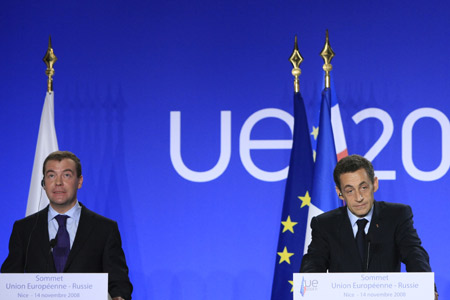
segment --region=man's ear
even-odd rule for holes
[[[374,192],[376,192],[378,190],[379,186],[378,178],[376,177],[375,176],[373,186]]]
[[[83,180],[83,176],[81,175],[78,179],[78,188],[79,190],[82,186]]]
[[[345,200],[343,196],[341,191],[340,191],[339,187],[335,186],[336,192],[338,196],[340,199],[345,201]]]

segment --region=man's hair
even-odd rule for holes
[[[352,173],[357,171],[361,169],[364,169],[372,183],[374,183],[374,170],[373,166],[371,162],[365,158],[359,155],[349,155],[349,156],[342,158],[337,164],[334,170],[333,175],[336,186],[341,190],[340,181],[340,176],[345,173]]]
[[[66,151],[56,151],[48,155],[43,164],[43,174],[45,178],[45,167],[47,162],[55,160],[60,162],[64,159],[70,159],[74,161],[76,166],[76,174],[78,178],[82,175],[81,163],[79,158],[74,154],[72,152]]]

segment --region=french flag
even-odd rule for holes
[[[313,179],[311,197],[311,202],[309,206],[307,226],[305,237],[304,252],[305,254],[312,238],[310,225],[312,218],[320,214],[342,206],[342,202],[337,196],[333,176],[333,170],[338,160],[348,155],[343,126],[337,98],[332,88],[325,88],[322,93],[322,98],[320,111],[319,130],[316,152],[316,158],[314,166]]]

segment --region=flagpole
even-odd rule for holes
[[[53,92],[53,78],[52,78],[55,72],[53,68],[53,66],[57,60],[57,58],[54,53],[51,42],[51,36],[49,36],[49,39],[48,48],[43,60],[47,66],[46,72],[45,72],[48,77],[47,86],[47,91],[49,92]]]
[[[325,72],[325,88],[330,88],[330,72],[332,69],[331,61],[335,55],[335,54],[329,43],[329,39],[328,30],[326,30],[326,39],[325,44],[320,54],[324,61],[323,69]]]
[[[26,216],[33,214],[47,206],[49,201],[47,196],[41,185],[42,176],[42,168],[45,158],[51,153],[58,150],[58,146],[55,127],[54,114],[54,103],[53,80],[54,71],[53,67],[57,59],[53,51],[51,43],[51,36],[49,38],[48,48],[43,60],[47,66],[46,72],[45,72],[48,77],[46,95],[41,115],[38,136],[35,153],[32,173],[28,198],[26,212]]]
[[[295,77],[294,82],[294,89],[295,93],[299,93],[300,89],[299,84],[299,77],[301,73],[301,69],[299,67],[302,62],[303,62],[303,58],[300,53],[298,49],[298,47],[297,36],[295,36],[294,50],[289,59],[289,60],[293,66],[292,73],[293,76]]]
[[[303,59],[298,51],[297,36],[295,40],[294,50],[289,59],[293,66],[292,74],[295,78],[294,85],[295,91],[293,99],[294,125],[288,175],[286,182],[284,198],[278,240],[273,280],[271,300],[284,300],[293,298],[293,274],[299,271],[303,254],[303,248],[305,240],[305,234],[307,226],[308,206],[310,202],[310,194],[312,182],[313,167],[314,165],[306,111],[303,99],[300,92],[298,78],[301,72],[299,66]]]

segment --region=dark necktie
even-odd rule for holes
[[[54,217],[57,221],[59,226],[56,237],[56,244],[53,250],[53,256],[56,270],[58,273],[62,273],[64,269],[70,250],[70,240],[68,232],[66,227],[66,223],[68,216],[64,215],[58,215]]]
[[[358,230],[356,236],[356,241],[361,259],[362,262],[364,262],[365,258],[365,230],[364,232],[365,227],[368,222],[369,221],[363,218],[364,219],[360,219],[356,222],[358,226]]]

